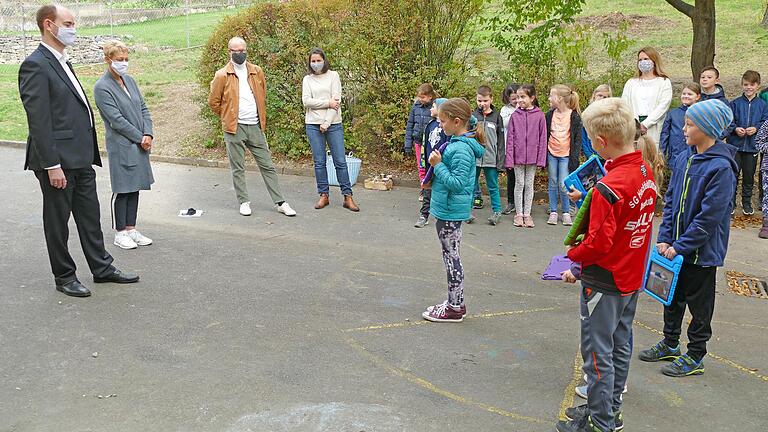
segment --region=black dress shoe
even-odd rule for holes
[[[76,297],[87,297],[91,295],[91,292],[78,281],[74,279],[73,281],[60,285],[56,285],[56,290],[63,293],[66,295]]]
[[[96,283],[114,283],[123,284],[134,283],[139,280],[139,276],[135,274],[128,273],[124,273],[119,270],[115,270],[115,272],[108,276],[104,277],[95,277],[94,275],[93,281]]]

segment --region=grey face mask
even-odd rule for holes
[[[638,68],[641,72],[646,73],[652,71],[654,68],[654,63],[652,60],[648,59],[645,59],[638,61]]]
[[[232,53],[231,58],[234,63],[240,65],[244,64],[247,58],[247,54],[244,52],[242,53],[238,52],[234,52],[236,53]]]
[[[56,35],[53,35],[65,46],[69,46],[73,45],[76,41],[77,37],[76,35],[77,31],[74,27],[60,27],[55,24],[58,30]]]
[[[310,65],[312,69],[315,73],[319,73],[323,70],[324,66],[325,63],[321,61],[322,62],[318,62],[312,63]]]

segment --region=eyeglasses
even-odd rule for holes
[[[240,50],[235,50],[229,49],[229,52],[232,53],[245,53],[248,51],[244,49]]]

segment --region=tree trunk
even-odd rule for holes
[[[692,75],[694,82],[698,82],[699,76],[703,68],[714,65],[715,49],[715,35],[716,25],[715,0],[696,0],[694,9],[691,18],[693,30],[693,41],[691,55],[691,65]]]
[[[766,6],[766,10],[765,10],[763,19],[761,25],[766,28],[768,28],[768,3]]]

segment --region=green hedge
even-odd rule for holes
[[[474,21],[481,12],[482,0],[371,0],[364,2],[349,0],[294,0],[283,3],[261,3],[222,21],[205,46],[198,71],[199,83],[207,89],[214,72],[228,62],[227,41],[234,36],[242,36],[248,44],[248,60],[264,68],[267,78],[267,134],[272,150],[295,159],[310,154],[304,131],[304,112],[301,102],[301,83],[306,71],[307,54],[315,45],[325,50],[332,68],[342,76],[344,119],[347,147],[362,157],[380,157],[400,159],[399,150],[403,147],[405,122],[417,85],[430,81],[441,94],[473,96],[476,83],[468,78],[476,59],[465,39],[474,27]],[[219,121],[205,108],[215,134],[220,137]]]

